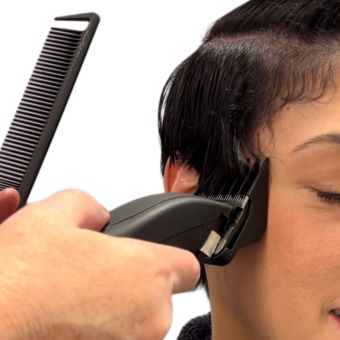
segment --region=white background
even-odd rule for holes
[[[140,1],[136,0],[112,1],[97,0],[19,1],[11,0],[1,5],[0,35],[1,39],[0,70],[0,138],[4,138],[18,105],[50,27],[54,25],[53,17],[95,11],[101,16],[101,21],[57,131],[30,197],[30,201],[39,200],[58,190],[71,187],[79,188],[89,192],[109,209],[136,198],[163,191],[159,162],[160,156],[157,128],[157,106],[162,87],[173,69],[197,48],[208,27],[219,17],[245,1],[215,0],[152,0]],[[205,313],[210,309],[204,293],[200,292],[174,296],[174,322],[166,339],[175,339],[181,326],[191,317]]]

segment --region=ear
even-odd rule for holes
[[[192,168],[190,168],[179,161],[170,162],[170,157],[166,163],[165,167],[164,176],[164,188],[166,192],[178,192],[191,194],[195,192],[197,189],[199,177],[196,171]]]

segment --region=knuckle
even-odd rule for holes
[[[84,206],[88,205],[89,207],[95,205],[93,204],[98,204],[92,196],[85,192],[79,189],[72,188],[70,189],[64,190],[56,194],[51,197],[52,199],[53,205],[58,206],[71,207]],[[47,200],[41,202],[46,203],[48,202],[50,207],[51,200],[47,199]]]
[[[90,195],[83,191],[79,189],[75,188],[72,188],[64,190],[59,193],[61,195],[66,196],[70,198],[77,199],[82,199],[86,198],[86,199],[90,197]]]

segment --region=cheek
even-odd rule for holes
[[[267,270],[273,272],[273,275],[277,275],[283,280],[301,291],[306,290],[320,289],[323,281],[329,281],[329,277],[336,277],[340,280],[340,222],[333,214],[326,211],[307,208],[300,204],[295,192],[291,192],[287,189],[281,188],[281,190],[272,189],[269,210],[267,234],[266,235],[266,266]]]
[[[254,332],[267,329],[270,334],[286,334],[287,338],[297,338],[306,332],[310,334],[320,331],[320,324],[326,325],[327,316],[327,303],[333,299],[340,297],[340,221],[336,221],[332,216],[301,207],[295,193],[282,188],[276,191],[273,187],[271,193],[268,220],[268,225],[264,238],[258,243],[241,251],[235,259],[233,274],[238,270],[234,293],[242,300],[242,313],[245,323],[253,324],[254,306],[256,306],[257,317],[256,322],[252,326]]]
[[[308,208],[299,202],[299,198],[295,192],[283,187],[271,189],[271,195],[268,219],[268,226],[262,246],[261,273],[258,278],[258,282],[267,298],[260,302],[264,312],[271,315],[272,328],[283,329],[294,334],[313,334],[308,332],[319,332],[326,324],[329,308],[329,302],[340,297],[340,220],[335,218],[334,207],[321,210]]]

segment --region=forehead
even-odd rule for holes
[[[260,134],[260,144],[265,155],[273,157],[284,157],[289,155],[300,146],[318,136],[336,134],[340,135],[340,88],[336,87],[331,90],[323,97],[315,101],[303,102],[289,104],[276,114],[270,128],[265,128]]]

